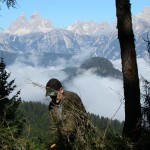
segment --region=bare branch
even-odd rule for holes
[[[46,89],[46,86],[43,85],[37,82],[32,81],[29,79],[28,78],[27,83],[34,85],[36,87],[40,87],[42,89]]]

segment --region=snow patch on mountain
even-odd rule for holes
[[[145,7],[145,9],[135,16],[137,17],[137,18],[145,21],[146,22],[150,22],[150,7]]]
[[[50,21],[45,19],[41,16],[40,16],[38,12],[34,12],[29,19],[28,21],[25,15],[26,14],[21,14],[4,32],[6,33],[13,34],[21,35],[24,34],[28,34],[38,32],[43,32],[45,33],[50,31],[54,28],[53,27]]]
[[[103,31],[110,28],[111,25],[109,23],[105,22],[99,23],[92,21],[78,21],[68,27],[67,30],[73,31],[74,32],[78,34],[87,35],[93,35]]]

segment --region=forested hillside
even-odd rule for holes
[[[23,138],[27,138],[31,141],[42,147],[47,147],[47,146],[49,143],[50,136],[49,129],[49,115],[48,106],[39,102],[33,102],[29,101],[31,102],[23,102],[20,104],[19,111],[22,115],[26,121],[25,122],[25,127],[23,133]],[[90,117],[93,123],[97,128],[102,135],[104,134],[106,128],[109,128],[107,130],[107,134],[111,133],[113,135],[121,135],[122,130],[123,126],[123,122],[121,122],[118,120],[110,120],[109,118],[105,118],[105,117],[89,113],[89,117]],[[107,126],[108,124],[108,127]]]
[[[48,108],[43,104],[39,102],[22,102],[20,105],[19,109],[19,113],[21,113],[25,120],[25,130],[23,132],[23,136],[26,137],[27,137],[39,143],[47,143],[49,138],[49,123]]]

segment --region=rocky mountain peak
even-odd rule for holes
[[[33,13],[30,18],[30,19],[34,19],[34,20],[42,17],[40,15],[38,12],[33,12]]]
[[[104,30],[110,27],[110,24],[106,22],[102,22],[100,23],[92,21],[78,21],[76,22],[70,26],[69,25],[68,30],[70,30],[78,34],[82,34],[87,35],[96,34],[102,31],[103,30]]]
[[[146,7],[144,10],[137,14],[138,15],[133,16],[133,23],[134,31],[137,32],[135,31],[139,32],[143,32],[144,29],[146,33],[147,32],[148,32],[150,25],[149,27],[150,21],[150,16],[149,18],[150,14],[150,7]]]
[[[150,16],[149,18],[150,14],[150,7],[145,7],[145,9],[135,16],[139,19],[141,19],[147,22],[150,22]]]
[[[27,19],[24,13],[23,13],[8,27],[9,28],[5,30],[5,33],[17,33],[19,31],[23,30],[27,25]]]
[[[16,21],[21,22],[19,21],[23,21],[27,22],[27,19],[25,14],[23,13],[18,17],[18,21],[16,18]]]
[[[25,15],[26,14],[21,14],[5,31],[5,33],[14,34],[20,35],[23,34],[28,34],[36,32],[44,32],[44,33],[52,30],[53,28],[53,27],[50,21],[43,18],[38,12],[34,12],[29,19],[28,21]]]

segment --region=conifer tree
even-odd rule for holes
[[[1,134],[0,139],[0,149],[11,149],[11,147],[14,147],[15,139],[17,139],[22,131],[23,124],[22,120],[18,117],[17,112],[19,105],[21,101],[21,98],[19,97],[20,91],[16,92],[16,94],[13,94],[14,89],[15,91],[16,85],[14,85],[14,83],[15,80],[9,81],[8,80],[11,74],[6,71],[6,65],[2,56],[0,59],[0,130]]]

